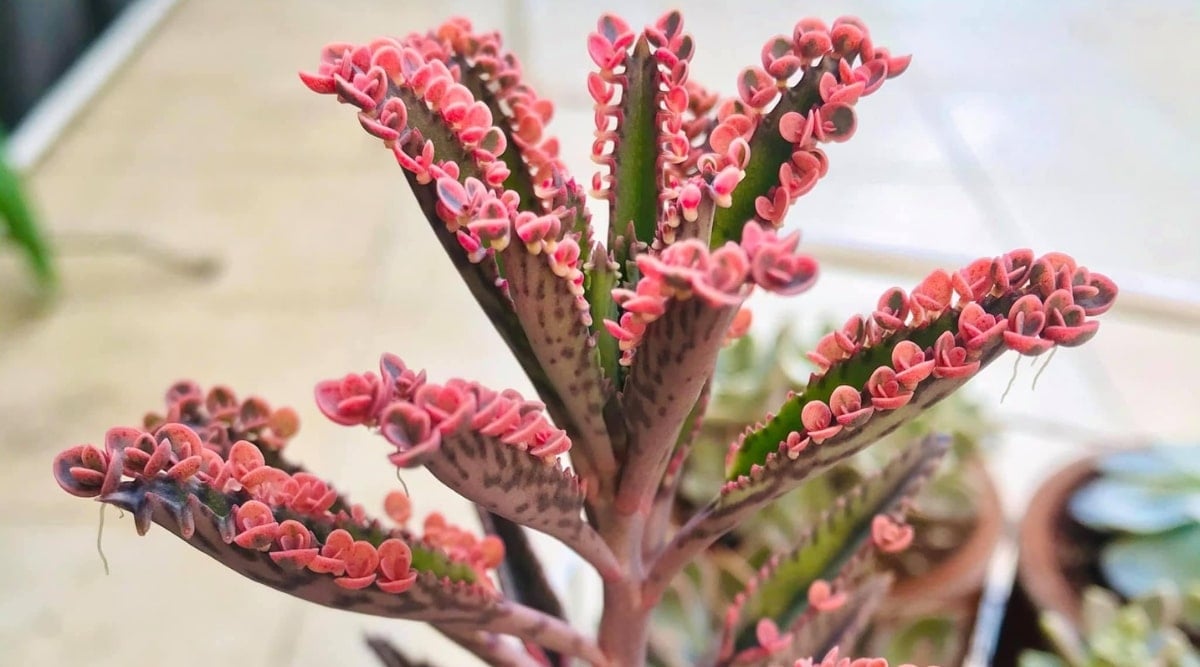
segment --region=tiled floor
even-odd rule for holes
[[[297,448],[300,456],[370,505],[394,484],[377,441],[324,423],[308,401],[313,380],[371,366],[377,352],[393,349],[439,378],[459,374],[526,389],[503,348],[428,237],[388,155],[360,133],[349,111],[303,90],[293,71],[313,65],[322,42],[419,29],[457,10],[509,32],[542,94],[563,101],[554,127],[577,174],[588,176],[591,114],[581,82],[588,63],[583,41],[595,13],[544,0],[438,3],[197,0],[184,3],[31,176],[33,196],[64,247],[62,298],[36,317],[17,287],[0,292],[0,485],[3,495],[0,625],[0,663],[18,665],[206,664],[228,659],[256,665],[368,664],[358,636],[370,619],[304,606],[239,580],[159,531],[141,540],[110,512],[104,545],[113,573],[105,578],[94,548],[95,509],[59,493],[49,475],[49,459],[62,446],[96,439],[113,423],[136,421],[177,374],[230,385],[299,407],[307,426]],[[1025,245],[1070,250],[1087,264],[1138,285],[1143,275],[1183,280],[1193,299],[1200,297],[1200,218],[1198,214],[1200,75],[1188,40],[1200,27],[1200,5],[1185,0],[1097,5],[1086,2],[959,3],[945,0],[913,3],[854,2],[880,42],[918,55],[910,72],[861,104],[859,136],[830,150],[833,166],[828,180],[800,204],[791,221],[820,241],[863,240],[969,256]],[[1200,376],[1200,333],[1194,325],[1122,316],[1119,304],[1088,348],[1060,354],[1032,393],[1024,365],[1010,398],[996,406],[1011,369],[994,367],[972,388],[1016,429],[1002,444],[998,468],[1015,508],[1049,467],[1086,443],[1133,435],[1197,437],[1200,415],[1190,404],[1194,379]],[[687,13],[699,50],[692,76],[727,90],[741,63],[755,63],[762,39],[791,29],[797,2],[763,2],[750,11],[706,4]],[[829,264],[822,284],[796,304],[764,303],[760,319],[840,316],[867,308],[883,288],[912,278],[854,275]],[[177,253],[217,259],[222,271],[206,282],[169,270],[181,262],[160,251],[160,265],[101,247],[81,234],[138,233]],[[417,625],[373,623],[420,653],[448,650]],[[635,22],[651,19],[664,3],[608,2]],[[407,480],[425,509],[448,502],[424,477]],[[824,0],[799,10],[832,18],[846,5]],[[0,259],[0,285],[21,280],[13,259]]]

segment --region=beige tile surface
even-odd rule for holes
[[[527,391],[527,384],[429,236],[390,156],[360,133],[349,110],[304,91],[293,72],[313,66],[322,43],[421,29],[463,10],[484,27],[507,29],[541,93],[562,101],[554,128],[579,179],[590,178],[591,110],[582,83],[588,60],[583,44],[597,10],[541,0],[442,3],[195,0],[184,3],[31,176],[32,193],[63,249],[63,291],[55,305],[33,318],[12,257],[0,264],[0,487],[7,510],[0,519],[1,663],[18,665],[201,664],[234,660],[255,665],[369,664],[359,638],[365,628],[382,631],[420,655],[452,650],[425,628],[307,607],[240,580],[160,530],[140,539],[110,512],[104,542],[113,573],[104,577],[94,547],[95,508],[59,493],[49,475],[49,459],[63,446],[100,439],[109,425],[136,422],[178,375],[224,384],[299,408],[305,425],[295,453],[370,507],[396,484],[382,445],[367,434],[326,424],[311,405],[311,385],[318,379],[373,367],[380,351],[394,351],[438,377],[461,375]],[[769,35],[789,31],[800,10],[830,18],[852,10],[868,20],[880,42],[918,55],[911,72],[862,104],[858,137],[831,150],[832,173],[788,220],[817,239],[865,240],[971,257],[1018,245],[1069,249],[1096,269],[1200,281],[1196,181],[1200,77],[1187,39],[1200,24],[1195,2],[1056,3],[824,2],[761,2],[751,12],[698,2],[686,12],[699,49],[692,76],[724,91]],[[1119,304],[1089,348],[1060,353],[1032,392],[1032,370],[1023,364],[1008,399],[998,403],[1012,368],[1003,360],[971,389],[1013,426],[997,466],[1015,508],[1051,467],[1097,438],[1200,435],[1200,414],[1190,404],[1192,378],[1200,377],[1200,331],[1176,323],[1123,318]],[[819,287],[793,304],[762,298],[759,321],[841,319],[869,308],[884,287],[914,284],[910,276],[851,275],[829,264]],[[405,475],[422,511],[436,508],[468,521],[470,512],[420,474]],[[138,234],[151,245],[155,263],[102,242],[118,234]],[[174,271],[196,257],[216,260],[222,269],[212,279],[197,279]],[[640,24],[665,3],[605,3]],[[442,664],[467,663],[451,651]]]

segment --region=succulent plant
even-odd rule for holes
[[[756,287],[782,295],[798,295],[814,283],[817,263],[797,251],[798,236],[777,230],[791,204],[828,170],[822,143],[848,140],[855,127],[855,104],[909,65],[876,44],[858,19],[803,20],[761,48],[761,63],[738,76],[736,97],[722,98],[688,79],[694,44],[674,11],[638,32],[613,15],[602,16],[586,44],[597,68],[586,81],[597,108],[593,157],[601,166],[590,192],[609,206],[608,243],[594,240],[583,187],[567,175],[546,127],[554,107],[535,93],[498,37],[456,18],[427,33],[325,47],[318,71],[301,75],[308,87],[353,107],[363,128],[392,152],[445,252],[532,382],[540,402],[461,379],[435,382],[386,353],[377,370],[318,383],[316,405],[333,422],[372,429],[390,446],[389,465],[421,467],[480,509],[486,536],[449,524],[437,513],[410,529],[412,500],[397,490],[384,503],[390,523],[376,518],[288,458],[284,445],[296,430],[295,412],[185,381],[167,391],[167,411],[137,428],[110,429],[102,446],[78,445],[57,455],[53,474],[65,491],[128,509],[141,533],[156,522],[235,571],[304,600],[361,613],[427,622],[490,664],[644,665],[652,613],[671,581],[726,533],[815,475],[871,445],[948,395],[1007,350],[1031,356],[1089,340],[1116,297],[1116,285],[1064,255],[1018,250],[977,260],[959,271],[936,271],[909,292],[891,288],[872,309],[823,338],[812,355],[819,365],[807,385],[737,437],[712,498],[675,532],[667,520],[720,348],[749,325],[743,302]],[[849,661],[833,651],[859,631],[888,584],[873,568],[876,551],[897,552],[913,539],[904,511],[947,447],[946,439],[931,436],[912,443],[826,509],[789,551],[777,553],[728,608],[703,610],[726,620],[727,633],[712,643],[701,664],[796,664],[881,665],[881,660]],[[603,580],[603,611],[596,631],[566,623],[523,529],[542,530],[579,554]],[[376,653],[395,663],[400,651],[375,639]],[[805,598],[772,595],[781,580]],[[753,647],[733,641],[755,627]]]
[[[1200,503],[1200,445],[1164,445],[1103,455],[1097,462],[1098,476],[1079,489],[1069,500],[1069,510],[1073,518],[1085,526],[1108,537],[1100,555],[1100,568],[1106,584],[1126,598],[1143,597],[1163,586],[1186,586],[1189,582],[1200,583]]]
[[[27,256],[34,275],[41,284],[48,286],[55,282],[55,274],[48,247],[45,241],[37,220],[25,196],[19,175],[7,162],[4,131],[0,128],[0,242],[8,241],[19,247]]]
[[[1160,591],[1121,606],[1117,597],[1105,588],[1093,587],[1084,593],[1081,630],[1077,631],[1066,619],[1054,612],[1045,612],[1041,619],[1042,628],[1052,643],[1053,653],[1027,651],[1020,656],[1019,667],[1200,667],[1200,654],[1178,627],[1185,604],[1195,608],[1200,605],[1200,588],[1193,588],[1184,600],[1176,590]]]

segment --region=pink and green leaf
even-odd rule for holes
[[[850,583],[853,578],[847,569],[869,558],[875,547],[872,541],[875,518],[882,514],[901,521],[912,500],[930,477],[948,448],[948,438],[931,437],[914,443],[899,452],[882,470],[860,482],[839,497],[836,504],[825,511],[800,537],[791,551],[773,556],[760,571],[758,576],[736,600],[727,617],[727,647],[741,650],[754,645],[749,625],[759,618],[769,618],[777,627],[791,630],[806,616],[815,613],[809,601],[809,589],[818,580],[841,585]]]

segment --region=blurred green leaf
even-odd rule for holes
[[[1161,534],[1117,539],[1104,550],[1101,556],[1101,566],[1105,579],[1114,590],[1129,599],[1150,595],[1158,586],[1165,585],[1173,587],[1200,580],[1200,524],[1195,524]]]
[[[35,275],[39,282],[46,286],[52,285],[56,281],[48,247],[38,227],[36,219],[23,193],[19,175],[7,164],[5,135],[0,128],[0,238],[13,242],[25,251]]]

